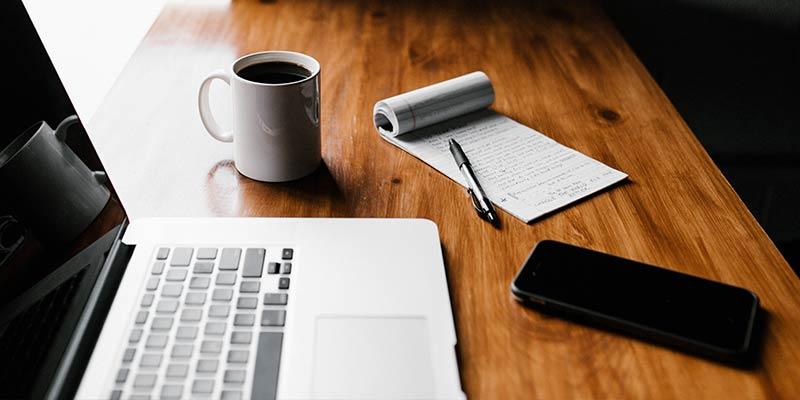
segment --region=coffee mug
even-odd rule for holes
[[[46,122],[40,121],[28,128],[0,152],[0,189],[8,194],[5,198],[12,214],[21,220],[40,241],[53,244],[64,244],[76,238],[101,212],[110,197],[110,192],[104,185],[106,178],[104,172],[92,172],[66,143],[67,131],[70,126],[79,122],[78,117],[73,115],[62,121],[54,131]]]
[[[252,179],[269,182],[291,181],[307,175],[314,171],[321,163],[320,134],[320,96],[319,81],[320,65],[314,58],[300,53],[285,51],[265,51],[244,56],[233,62],[227,70],[217,70],[206,77],[199,89],[198,102],[201,121],[211,136],[220,141],[234,143],[234,164],[239,172]],[[213,79],[219,79],[231,87],[233,107],[233,130],[225,130],[215,121],[209,106],[209,89]]]

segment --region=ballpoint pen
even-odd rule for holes
[[[468,189],[467,190],[471,197],[473,206],[480,217],[485,219],[493,224],[497,224],[499,220],[495,210],[491,202],[480,185],[468,159],[460,146],[454,139],[449,139],[449,148],[455,160],[457,166],[466,180]]]

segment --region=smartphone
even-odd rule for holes
[[[759,304],[758,297],[749,290],[649,265],[556,241],[544,240],[536,245],[511,285],[512,294],[525,304],[564,316],[626,333],[688,351],[728,361],[738,361],[748,354]]]

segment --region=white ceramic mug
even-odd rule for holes
[[[285,51],[267,51],[246,55],[233,62],[228,70],[217,70],[204,79],[200,87],[198,103],[201,120],[209,133],[217,140],[234,143],[234,159],[237,170],[245,176],[261,181],[276,182],[295,180],[313,172],[321,163],[320,132],[320,98],[319,81],[320,65],[314,58],[300,53]],[[255,64],[277,62],[294,64],[308,71],[310,76],[288,83],[260,83],[242,78],[238,73],[244,68]],[[230,85],[232,93],[234,124],[232,131],[221,128],[212,115],[209,105],[209,89],[213,79],[219,79]]]

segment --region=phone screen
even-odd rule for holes
[[[552,305],[637,327],[641,330],[674,336],[732,352],[742,351],[747,348],[752,324],[759,301],[753,293],[744,289],[668,270],[554,241],[543,241],[538,244],[514,281],[513,288],[515,294],[523,299]]]

